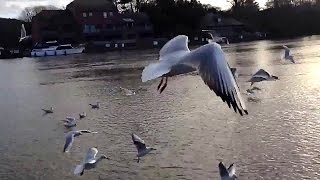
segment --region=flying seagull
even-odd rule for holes
[[[44,113],[48,114],[49,113],[53,113],[53,107],[49,108],[51,109],[41,109],[45,112]]]
[[[92,108],[93,109],[99,109],[100,107],[100,102],[95,103],[97,104],[89,104]]]
[[[254,75],[253,74],[250,80],[247,82],[251,82],[251,87],[254,83],[258,82],[265,81],[274,81],[280,79],[276,76],[270,75],[269,73],[262,69],[258,70]]]
[[[83,112],[79,114],[79,118],[81,119],[86,117],[88,115],[84,112]]]
[[[65,146],[64,144],[63,152],[69,152],[71,148],[74,141],[74,138],[79,136],[82,135],[84,134],[82,133],[96,133],[98,132],[94,132],[89,130],[74,130],[76,131],[72,131],[68,132],[65,138]]]
[[[138,152],[136,156],[138,157],[137,163],[138,162],[139,164],[140,158],[141,157],[142,157],[146,155],[152,151],[157,149],[150,147],[146,147],[144,140],[143,140],[138,136],[136,134],[132,134],[132,140],[137,149]]]
[[[202,46],[194,50],[190,51],[187,45],[188,41],[188,37],[184,35],[179,35],[166,43],[160,51],[160,55],[159,62],[151,64],[144,68],[142,75],[142,82],[162,77],[158,88],[161,94],[167,86],[168,77],[178,75],[171,72],[171,71],[184,65],[192,67],[190,71],[196,69],[206,85],[218,96],[221,97],[222,101],[228,104],[229,108],[233,107],[234,111],[243,115],[243,113],[248,114],[244,101],[242,99],[238,85],[231,71],[222,49],[220,45],[214,42]]]
[[[98,152],[97,148],[93,148],[95,147],[89,149],[84,159],[80,165],[77,165],[74,171],[74,175],[82,176],[84,174],[84,170],[87,170],[95,168],[100,161],[104,159],[110,159],[107,156],[103,155],[102,155],[98,158],[96,158],[96,156]]]
[[[285,51],[284,52],[284,57],[283,55],[284,60],[287,60],[293,62],[291,63],[295,63],[294,58],[293,60],[293,55],[291,55],[291,51],[290,50],[287,46],[283,45],[283,47]]]
[[[222,180],[233,180],[237,179],[237,176],[235,174],[235,165],[233,164],[230,165],[228,169],[226,169],[226,168],[222,162],[220,162],[218,168],[219,166],[219,171],[221,179]]]
[[[61,120],[65,122],[64,125],[64,126],[68,128],[75,127],[76,125],[76,119],[73,117],[66,117],[66,120]]]
[[[134,95],[137,93],[134,91],[126,88],[120,87],[120,90],[123,90],[126,94],[128,96]]]

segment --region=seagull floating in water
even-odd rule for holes
[[[68,128],[75,127],[76,125],[76,119],[73,117],[66,117],[66,120],[61,120],[65,122],[64,125],[64,126]]]
[[[246,90],[249,96],[250,95],[256,93],[253,91],[260,91],[261,89],[257,87],[253,87],[251,88]]]
[[[48,114],[49,113],[53,113],[53,107],[49,108],[51,109],[42,109],[44,112]]]
[[[81,119],[86,117],[88,115],[84,112],[83,112],[79,114],[79,118]]]
[[[161,93],[167,87],[168,77],[179,75],[175,72],[182,73],[188,73],[185,72],[174,71],[181,68],[181,66],[187,66],[191,67],[189,73],[195,69],[196,69],[206,85],[218,96],[221,97],[222,101],[228,104],[229,108],[233,107],[234,111],[243,115],[243,113],[248,114],[244,101],[242,99],[238,85],[231,71],[222,49],[220,45],[214,42],[202,46],[194,50],[190,51],[187,45],[188,43],[188,37],[184,35],[179,35],[166,43],[160,51],[160,55],[159,62],[151,64],[144,68],[142,75],[142,82],[162,77],[159,85],[157,86]]]
[[[67,133],[65,143],[63,150],[63,152],[69,152],[71,148],[74,141],[74,138],[79,136],[82,135],[84,134],[82,133],[96,133],[98,132],[94,132],[89,130],[73,130],[75,131],[71,131]]]
[[[95,103],[97,104],[89,104],[92,108],[93,109],[99,109],[100,107],[100,102]]]
[[[283,45],[284,50],[285,48],[283,59],[288,61],[292,61],[290,62],[295,63],[294,58],[293,60],[293,55],[292,55],[290,50],[287,46]]]
[[[139,164],[140,158],[141,157],[142,157],[146,155],[152,151],[157,149],[150,147],[146,147],[144,140],[143,140],[138,136],[136,134],[132,134],[132,140],[137,149],[138,152],[136,156],[138,157],[137,163],[138,162]]]
[[[254,91],[252,89],[248,89],[246,90],[248,94],[249,95],[254,94]]]
[[[276,76],[270,75],[269,73],[262,69],[261,69],[255,73],[248,82],[251,82],[251,87],[254,83],[258,82],[265,81],[274,81],[280,79]]]
[[[126,94],[127,96],[131,96],[136,94],[136,92],[132,90],[126,88],[120,87],[120,90],[123,90]]]
[[[84,170],[87,170],[95,168],[98,163],[102,160],[105,159],[110,159],[107,156],[103,155],[102,155],[98,158],[96,158],[96,156],[98,152],[97,148],[90,148],[86,154],[85,158],[84,159],[80,165],[77,165],[74,171],[74,175],[82,176],[84,174]]]
[[[226,169],[226,168],[222,162],[220,162],[218,168],[219,166],[219,171],[221,179],[222,180],[233,180],[237,179],[237,176],[235,174],[235,165],[233,164],[230,165],[228,169]]]

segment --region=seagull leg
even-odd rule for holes
[[[140,161],[140,158],[138,156],[137,163],[141,162]]]
[[[160,82],[157,88],[157,90],[159,90],[163,82],[164,77],[162,77]]]
[[[168,78],[166,75],[165,80],[165,82],[163,86],[160,90],[160,95],[162,93],[167,86],[167,82]]]

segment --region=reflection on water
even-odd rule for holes
[[[320,104],[320,37],[309,37],[284,41],[257,41],[248,43],[232,44],[222,47],[225,51],[231,67],[237,67],[240,75],[238,80],[249,110],[249,115],[242,117],[234,113],[204,85],[200,77],[191,75],[174,77],[169,80],[167,89],[160,96],[156,89],[158,81],[141,84],[140,75],[143,67],[158,58],[157,50],[119,52],[108,53],[97,55],[81,55],[40,59],[21,59],[0,61],[0,112],[1,116],[0,127],[0,153],[2,154],[0,164],[0,179],[73,179],[72,170],[81,160],[89,147],[98,146],[99,153],[109,155],[111,159],[100,163],[97,169],[85,172],[85,179],[218,179],[218,162],[222,160],[227,164],[235,162],[237,166],[237,173],[240,179],[319,179],[320,158],[319,154],[320,144]],[[97,130],[98,134],[84,136],[75,140],[71,154],[63,154],[64,134],[66,130],[61,122],[66,116],[75,116],[84,110],[88,116],[78,122],[78,128]],[[261,68],[281,78],[279,81],[256,84],[261,90],[250,96],[245,95],[245,90],[251,87],[247,81],[252,74]],[[137,164],[135,158],[135,148],[131,141],[131,132],[139,134],[146,142],[159,150],[144,158]],[[297,63],[293,64],[279,62],[283,43],[291,47]],[[55,113],[43,116],[40,108],[54,106]],[[121,91],[120,87],[136,90],[137,94],[133,96],[127,96]],[[98,110],[90,109],[88,104],[100,101],[102,107]]]

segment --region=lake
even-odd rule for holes
[[[142,83],[140,78],[143,67],[158,59],[158,50],[111,52],[103,54],[66,56],[46,58],[27,58],[8,60],[0,60],[0,155],[0,179],[20,180],[27,179],[75,179],[73,172],[74,167],[81,162],[88,148],[97,146],[100,154],[108,155],[111,159],[102,161],[96,169],[86,171],[82,179],[122,180],[188,179],[192,180],[219,179],[218,162],[223,161],[228,167],[230,163],[236,163],[238,179],[254,180],[259,179],[320,179],[320,35],[287,40],[269,41],[257,41],[223,46],[230,66],[238,68],[239,77],[238,82],[250,114],[242,117],[234,112],[204,84],[199,76],[187,75],[169,78],[168,87],[161,95],[157,91],[158,80]],[[62,153],[65,133],[69,131],[63,126],[62,120],[67,116],[77,116],[85,110],[87,117],[78,121],[77,128],[97,131],[100,133],[84,135],[76,139],[70,153]],[[249,96],[244,92],[251,86],[247,81],[260,67],[279,77],[279,81],[264,82],[255,84],[261,91]],[[132,131],[143,138],[148,145],[157,148],[153,153],[142,158],[140,163],[136,163],[136,150],[131,139]],[[290,47],[296,60],[296,64],[281,62],[280,57],[283,43]],[[133,96],[126,96],[119,87],[137,90],[137,94]],[[44,115],[40,108],[48,108],[54,106],[54,114]],[[90,109],[89,103],[102,102],[99,110]]]

